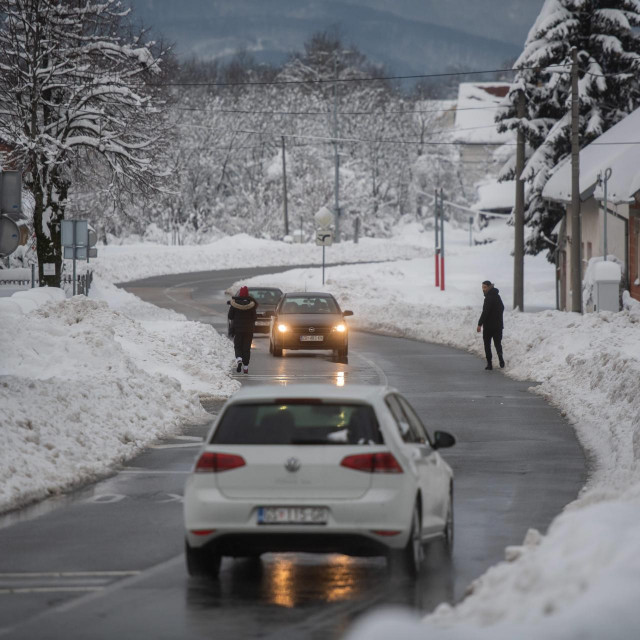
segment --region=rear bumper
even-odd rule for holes
[[[352,556],[368,557],[385,555],[389,553],[390,548],[382,542],[360,534],[343,534],[285,533],[271,532],[265,533],[258,532],[245,534],[223,534],[207,542],[204,546],[214,552],[224,556],[240,557],[265,553],[292,552],[321,553],[339,553]]]
[[[249,555],[257,553],[295,551],[326,553],[335,552],[358,556],[385,555],[389,550],[403,548],[407,543],[414,499],[410,491],[382,489],[370,490],[360,498],[351,500],[290,500],[227,499],[217,489],[197,487],[194,482],[189,481],[185,490],[184,519],[187,541],[191,547],[211,547],[222,555]],[[258,506],[287,505],[322,506],[327,507],[329,516],[326,524],[289,524],[267,525],[257,523]],[[375,531],[398,531],[397,535],[381,535]]]

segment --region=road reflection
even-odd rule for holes
[[[452,602],[454,567],[435,543],[428,551],[423,574],[417,581],[389,571],[384,558],[354,558],[337,554],[323,555],[293,553],[265,554],[260,558],[244,559],[225,559],[218,580],[189,578],[186,596],[188,609],[193,617],[192,622],[209,616],[210,612],[231,606],[251,606],[255,615],[261,609],[272,608],[302,612],[322,611],[324,607],[339,604],[335,614],[320,625],[328,631],[326,637],[338,637],[354,618],[369,609],[383,605],[402,605],[421,612],[431,611],[442,602]]]

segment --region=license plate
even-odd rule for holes
[[[300,340],[306,342],[319,342],[323,341],[324,336],[320,335],[304,335],[300,337]]]
[[[258,524],[326,524],[327,522],[327,509],[324,507],[258,507],[257,520]]]
[[[268,320],[256,320],[255,324],[257,325],[255,326],[265,326],[270,325],[270,321]]]

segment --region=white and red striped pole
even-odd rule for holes
[[[444,204],[443,191],[444,190],[440,189],[440,209],[441,213],[440,230],[440,287],[441,291],[445,291],[445,254],[444,231]]]
[[[435,230],[435,286],[438,287],[440,286],[439,272],[439,226],[438,222],[439,214],[438,193],[436,188],[435,193],[434,208]]]

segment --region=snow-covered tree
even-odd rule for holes
[[[513,68],[518,70],[513,86],[504,103],[507,107],[497,116],[499,131],[522,129],[527,143],[527,162],[522,176],[530,185],[525,205],[525,220],[530,229],[526,251],[535,254],[545,249],[554,249],[556,240],[551,233],[564,213],[562,209],[542,199],[542,191],[555,166],[570,154],[571,68],[571,49],[575,46],[578,51],[580,106],[580,140],[583,147],[640,105],[640,85],[638,78],[640,67],[640,2],[636,0],[546,0],[536,21],[528,34],[524,49]],[[502,169],[501,179],[513,179],[515,174],[515,150],[514,155]],[[525,92],[525,118],[516,118],[516,104],[519,92]]]
[[[79,172],[104,178],[103,187],[114,197],[152,188],[161,174],[158,166],[163,138],[157,89],[150,88],[148,81],[161,76],[160,53],[151,42],[146,42],[144,33],[134,33],[127,16],[129,12],[114,0],[0,0],[0,136],[13,147],[13,159],[24,168],[25,184],[34,196],[34,224],[41,281],[58,286],[61,272],[60,227],[71,190]],[[43,275],[43,263],[56,263],[56,276],[48,278]]]

